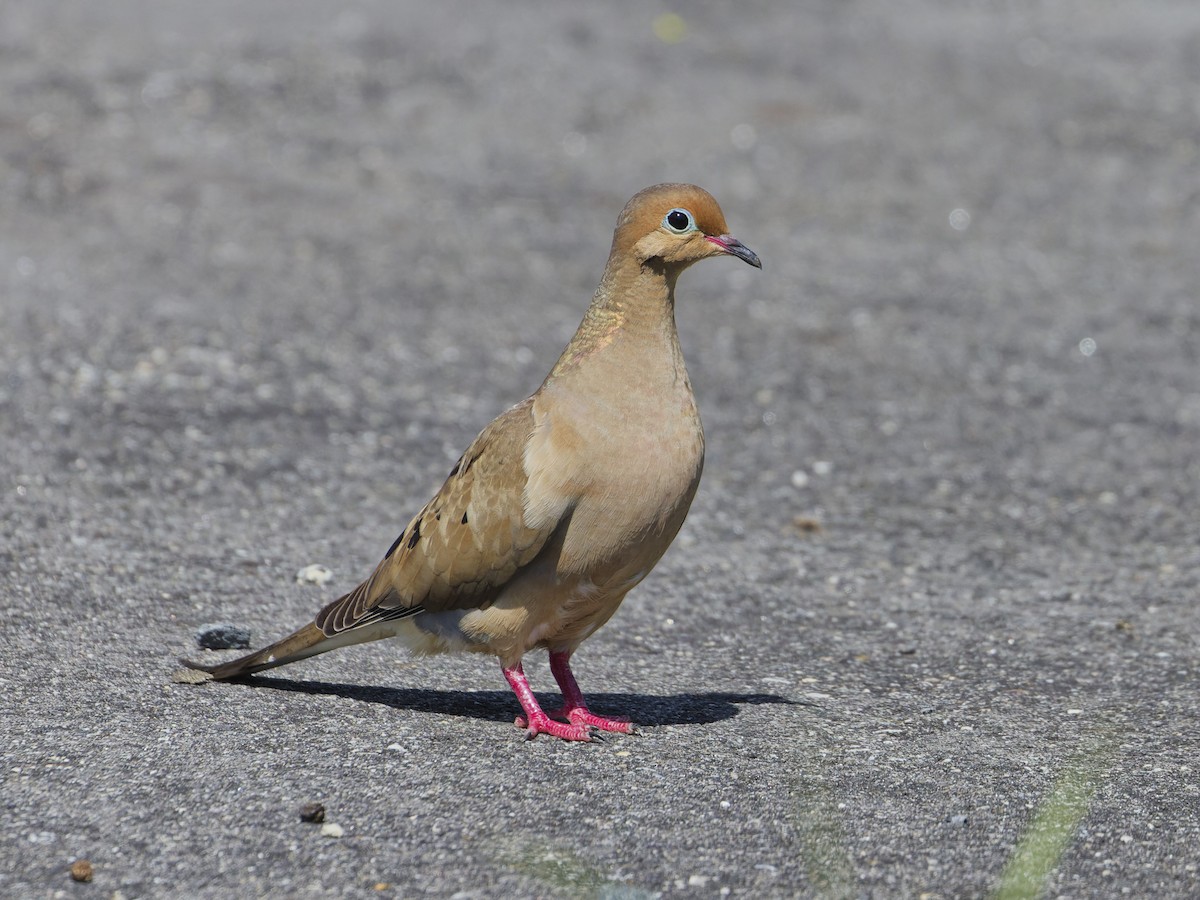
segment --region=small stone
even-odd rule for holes
[[[704,887],[709,883],[710,877],[705,875],[693,874],[688,879],[687,883],[689,887]]]
[[[311,564],[299,570],[296,574],[296,581],[299,583],[306,583],[320,586],[328,583],[333,577],[333,572],[328,568],[319,564]]]
[[[949,816],[949,824],[956,826],[965,826],[968,822],[968,817],[963,814]]]
[[[248,649],[250,645],[251,633],[248,629],[229,623],[203,624],[197,631],[195,637],[200,647],[213,650],[234,649]]]
[[[71,878],[77,882],[90,882],[93,880],[94,870],[92,864],[86,859],[79,859],[71,864],[69,871]]]
[[[809,516],[801,515],[795,515],[791,521],[791,528],[798,533],[808,535],[820,533],[822,529],[821,522],[817,519]]]
[[[318,803],[307,803],[300,807],[299,813],[301,821],[312,823],[324,823],[326,810],[322,804]]]
[[[320,835],[336,839],[340,838],[344,835],[344,831],[343,827],[335,823],[325,823],[321,829]]]
[[[172,673],[171,677],[171,681],[175,683],[188,684],[201,684],[213,680],[213,676],[209,673],[204,671],[188,668],[183,668]]]

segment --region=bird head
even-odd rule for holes
[[[720,207],[710,194],[697,186],[686,184],[660,184],[641,191],[632,198],[621,213],[614,237],[613,253],[631,256],[644,266],[655,260],[677,272],[702,259],[715,256],[733,256],[761,269],[761,262],[755,253],[730,234]]]

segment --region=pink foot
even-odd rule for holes
[[[527,739],[533,739],[539,734],[546,734],[566,740],[583,741],[591,741],[591,730],[587,724],[555,722],[541,708],[529,685],[520,662],[514,666],[502,670],[525,712],[525,716],[515,719],[516,726],[527,730]]]
[[[585,708],[579,707],[569,710],[564,707],[553,711],[544,717],[545,721],[535,730],[531,729],[531,738],[538,733],[548,733],[568,739],[585,740],[590,738],[574,738],[558,733],[558,729],[569,729],[574,733],[572,726],[581,726],[585,733],[592,729],[629,734],[634,733],[634,726],[627,717],[606,717],[595,715]],[[524,729],[529,728],[526,717],[518,716],[515,721],[517,727]],[[562,724],[554,719],[566,719],[571,725]]]
[[[576,707],[569,710],[565,708],[560,712],[573,724],[593,727],[605,731],[632,734],[634,730],[634,724],[626,717],[604,717],[593,714],[585,707]]]
[[[586,742],[591,740],[591,729],[585,724],[570,724],[554,721],[543,712],[538,716],[532,716],[528,719],[521,716],[516,717],[514,724],[519,728],[527,730],[527,740],[532,740],[539,734],[545,734],[565,740],[582,741]]]
[[[574,724],[589,726],[606,731],[632,734],[635,727],[627,717],[606,717],[595,715],[589,711],[569,665],[569,652],[553,652],[549,654],[551,670],[562,691],[565,705],[557,713]]]
[[[533,739],[539,734],[546,734],[566,740],[589,741],[593,739],[593,730],[633,734],[634,726],[627,718],[598,716],[589,711],[569,666],[569,652],[550,652],[551,669],[563,693],[564,706],[553,714],[568,721],[555,721],[541,709],[529,685],[520,663],[502,670],[525,712],[525,716],[515,719],[516,726],[527,730],[528,739]]]

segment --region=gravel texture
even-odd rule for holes
[[[549,4],[75,2],[0,6],[0,897],[173,897],[984,896],[1014,881],[1018,859],[1052,897],[1200,895],[1200,700],[1197,695],[1200,574],[1200,8],[1191,2],[823,2],[796,4]],[[618,210],[632,192],[663,179],[697,181],[719,197],[734,232],[763,257],[763,273],[732,261],[697,266],[680,283],[679,326],[710,439],[705,479],[681,537],[654,574],[577,656],[577,674],[596,711],[631,715],[641,730],[591,745],[520,739],[515,702],[491,660],[455,657],[411,661],[385,642],[328,655],[237,686],[169,681],[202,623],[232,621],[264,641],[298,625],[368,572],[482,425],[535,388],[578,322],[600,272]],[[323,803],[337,841],[296,816],[306,803]],[[334,572],[329,584],[297,583],[296,572],[318,560]],[[544,658],[527,664],[536,689],[553,686]],[[87,858],[93,884],[72,885],[71,862]]]

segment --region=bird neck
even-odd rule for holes
[[[599,357],[654,344],[662,345],[673,365],[683,366],[674,316],[674,291],[680,268],[663,266],[659,260],[651,260],[643,265],[628,258],[622,260],[610,259],[593,299],[577,331],[548,377],[549,382]]]

